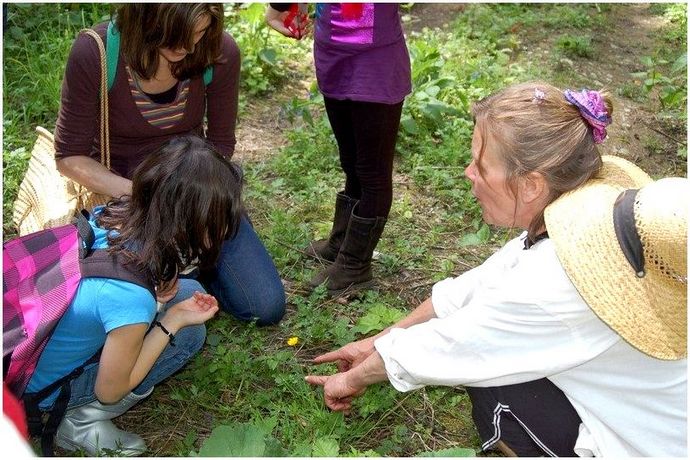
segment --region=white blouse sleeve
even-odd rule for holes
[[[427,385],[463,385],[485,387],[521,383],[557,374],[591,359],[609,348],[621,338],[598,319],[581,298],[560,265],[549,242],[545,240],[539,254],[535,251],[520,256],[520,260],[513,265],[507,264],[503,273],[492,272],[493,279],[481,278],[481,290],[475,290],[464,306],[446,316],[404,329],[394,329],[374,343],[384,361],[389,380],[397,390],[407,391]],[[444,299],[453,296],[446,291]],[[437,301],[434,290],[433,303]]]
[[[472,300],[476,292],[481,292],[483,285],[483,280],[490,280],[499,275],[503,268],[506,253],[513,253],[523,247],[523,239],[525,232],[509,242],[480,265],[466,272],[455,278],[448,278],[435,284],[432,289],[433,306],[436,317],[442,318],[469,304]]]

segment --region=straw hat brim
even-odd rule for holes
[[[654,270],[648,270],[644,277],[638,278],[626,258],[617,240],[613,220],[613,205],[623,190],[641,188],[653,181],[643,171],[625,160],[615,157],[604,157],[604,166],[599,176],[581,187],[560,197],[545,209],[545,220],[548,233],[554,245],[560,261],[572,282],[589,307],[608,325],[630,344],[642,352],[659,359],[678,359],[687,356],[687,310],[678,306],[687,306],[687,286],[683,287],[681,283],[669,283],[669,279]]]

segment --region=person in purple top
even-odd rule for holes
[[[366,288],[373,284],[371,265],[372,254],[382,234],[392,203],[392,177],[394,152],[404,98],[411,92],[410,60],[399,16],[399,6],[395,4],[361,3],[318,3],[316,7],[314,26],[314,56],[317,81],[324,98],[326,111],[338,145],[341,166],[346,177],[344,190],[337,194],[333,226],[328,239],[311,242],[306,251],[309,256],[332,263],[310,280],[312,288],[325,283],[330,295]],[[304,5],[270,3],[266,12],[266,20],[270,26],[286,36],[298,39],[304,35],[306,20]]]

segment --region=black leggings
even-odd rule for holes
[[[357,210],[357,215],[365,218],[388,217],[392,202],[392,186],[393,158],[403,103],[387,104],[345,100],[338,100],[324,97],[325,105],[329,120],[338,145],[341,166],[346,176],[345,193],[349,197],[360,200]]]

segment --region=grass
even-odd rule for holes
[[[291,123],[285,134],[285,146],[277,155],[244,162],[247,184],[245,196],[255,225],[286,283],[289,310],[281,325],[259,329],[222,315],[209,323],[207,345],[180,374],[158,386],[153,396],[120,418],[117,425],[144,435],[152,456],[214,455],[333,456],[408,456],[451,448],[479,449],[480,442],[470,417],[470,402],[463,388],[427,388],[402,395],[387,385],[376,385],[357,400],[351,414],[332,413],[325,408],[320,390],[309,387],[302,378],[309,373],[334,373],[332,365],[313,366],[313,356],[381,330],[429,296],[433,283],[476,266],[515,233],[487,227],[462,175],[469,158],[472,121],[468,113],[470,103],[510,83],[537,78],[580,84],[588,79],[573,69],[559,69],[558,64],[567,47],[553,54],[556,38],[594,36],[607,28],[623,5],[565,4],[470,4],[447,29],[410,34],[408,44],[413,63],[414,92],[406,99],[396,161],[395,196],[390,218],[380,244],[374,269],[380,288],[349,299],[328,299],[322,289],[309,293],[303,286],[318,267],[303,258],[300,250],[312,239],[328,235],[334,196],[342,185],[337,149],[314,86],[310,97],[294,94],[280,110]],[[33,128],[39,124],[53,129],[65,59],[77,30],[109,15],[108,7],[83,4],[9,5],[9,22],[5,39],[3,171],[4,224],[5,238],[11,235],[9,212],[33,142]],[[313,70],[305,63],[311,42],[296,44],[267,31],[261,20],[263,5],[227,6],[228,25],[243,53],[241,117],[248,101],[257,102],[272,91],[283,92],[291,80],[313,80]],[[673,6],[655,6],[655,14],[668,20],[658,46],[673,53],[684,49],[682,28],[686,10]],[[649,103],[654,94],[642,94],[633,83],[614,88],[620,95]],[[593,53],[577,57],[585,62],[598,60],[600,43],[593,39],[585,48]],[[661,136],[643,140],[660,157],[664,144]],[[534,42],[547,44],[543,55],[530,54]],[[298,337],[297,345],[287,345],[291,337]]]
[[[591,37],[587,36],[561,35],[556,42],[556,47],[566,55],[570,57],[589,58],[594,57],[594,49],[593,49]]]

